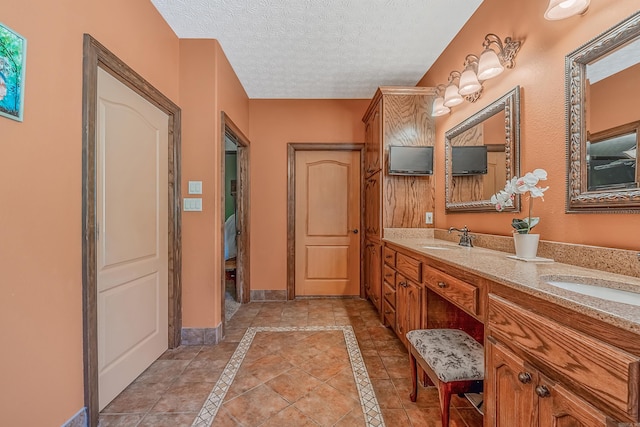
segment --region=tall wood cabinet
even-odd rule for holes
[[[417,176],[399,176],[389,175],[387,171],[388,149],[389,145],[402,145],[433,146],[435,142],[435,124],[430,112],[435,94],[434,88],[414,87],[389,87],[378,88],[363,118],[365,126],[364,213],[365,244],[364,287],[365,291],[383,317],[383,282],[380,276],[382,265],[381,257],[372,254],[381,254],[383,233],[384,228],[426,228],[434,226],[425,224],[425,212],[434,212],[434,196],[433,181],[431,177]],[[374,265],[370,262],[380,263]],[[376,270],[378,275],[374,277]]]

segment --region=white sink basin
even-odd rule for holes
[[[581,281],[579,277],[569,279],[547,280],[546,283],[553,286],[573,292],[588,296],[615,302],[640,306],[640,293],[604,286],[600,286],[583,282],[591,280],[588,279]],[[616,282],[611,282],[612,285],[619,286]]]

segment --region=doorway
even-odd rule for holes
[[[291,300],[299,296],[358,296],[361,291],[362,258],[359,250],[363,245],[363,234],[359,230],[363,220],[362,170],[364,158],[364,144],[311,144],[289,143],[288,148],[287,271],[287,299]]]
[[[224,197],[221,209],[222,251],[221,297],[223,325],[226,324],[227,305],[238,303],[244,304],[250,302],[250,253],[249,249],[250,235],[249,212],[249,140],[225,112],[221,112],[221,118],[222,142],[220,167],[221,173],[221,190]]]
[[[98,292],[100,269],[106,265],[104,253],[98,246],[105,242],[105,211],[110,217],[106,221],[120,220],[139,208],[131,205],[105,207],[97,203],[103,201],[100,188],[104,188],[104,156],[111,156],[110,169],[119,167],[118,162],[124,158],[130,163],[127,169],[135,175],[132,180],[121,180],[121,185],[111,183],[108,190],[112,196],[114,187],[128,193],[139,191],[141,184],[154,186],[152,201],[164,200],[166,216],[157,221],[155,230],[146,230],[149,236],[162,233],[158,239],[150,238],[150,242],[157,240],[165,241],[162,245],[152,248],[145,246],[125,258],[119,255],[109,261],[114,271],[122,269],[132,259],[148,264],[161,259],[163,267],[155,272],[144,272],[138,281],[132,279],[119,289],[124,289],[136,283],[141,284],[136,295],[146,302],[150,294],[161,293],[166,295],[164,302],[152,309],[162,310],[166,314],[152,325],[147,325],[161,340],[162,347],[173,348],[180,344],[181,322],[181,311],[180,184],[180,109],[91,36],[84,35],[83,84],[83,201],[82,205],[83,225],[82,279],[83,283],[83,328],[84,396],[90,427],[97,426],[99,421],[100,395],[99,371],[101,361],[104,362],[104,346],[99,347],[98,320],[101,302]],[[117,103],[112,104],[117,111],[108,112],[104,105],[99,105],[98,74],[105,76],[128,96],[164,117],[163,144],[150,143],[137,153],[139,159],[148,157],[144,150],[156,150],[165,160],[160,164],[151,164],[164,177],[154,183],[143,178],[154,175],[148,167],[139,167],[126,153],[105,153],[98,138],[101,122],[107,115],[133,118],[136,114],[126,114]],[[140,140],[140,133],[130,134],[128,130],[119,136],[120,140]],[[132,249],[126,243],[120,242],[125,251]],[[115,235],[126,238],[126,229]],[[138,126],[138,131],[144,133],[144,126]],[[129,297],[122,299],[126,306]],[[143,170],[150,173],[140,176]],[[139,342],[146,342],[144,336]],[[114,243],[116,238],[110,237]]]

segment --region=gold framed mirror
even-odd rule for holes
[[[628,213],[640,211],[640,175],[637,152],[640,128],[640,11],[625,20],[566,56],[567,147],[567,212],[611,212]]]
[[[520,130],[520,87],[518,86],[469,118],[445,133],[445,212],[495,212],[495,208],[490,199],[492,195],[504,188],[506,181],[519,174]],[[520,200],[517,196],[513,206],[505,211],[520,212]]]

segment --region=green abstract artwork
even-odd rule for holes
[[[19,121],[23,121],[24,97],[24,84],[26,52],[26,40],[17,33],[0,23],[0,116],[4,116]]]

